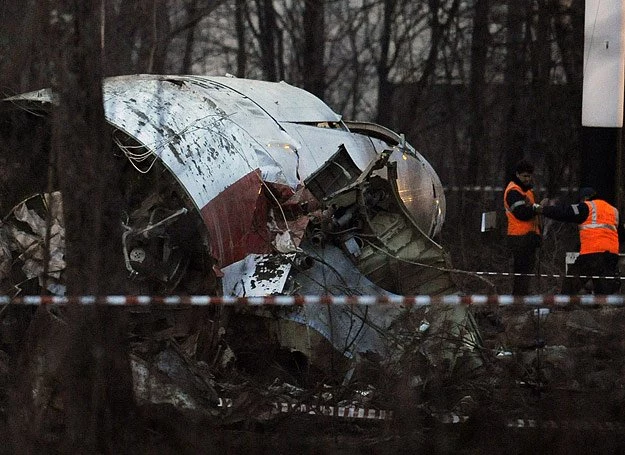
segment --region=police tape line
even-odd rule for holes
[[[276,414],[283,413],[299,413],[317,416],[354,419],[377,420],[392,420],[394,416],[394,411],[352,406],[339,406],[296,403],[272,402],[272,413]],[[625,423],[617,421],[607,421],[603,422],[579,420],[562,420],[517,418],[506,420],[505,427],[512,429],[529,429],[576,430],[618,432],[625,432]],[[432,416],[442,424],[461,424],[469,421],[471,416],[450,412],[442,413],[433,411]],[[229,408],[233,407],[233,400],[229,398],[219,398],[218,407]]]
[[[552,420],[524,419],[514,419],[509,421],[505,424],[508,428],[521,429],[542,429],[565,430],[579,430],[596,431],[619,432],[625,432],[625,424],[618,421],[596,422],[592,421],[576,420],[564,420],[560,421]]]
[[[343,406],[308,404],[300,403],[272,402],[272,410],[274,414],[285,413],[298,413],[328,417],[332,417],[354,419],[377,420],[389,420],[393,419],[393,411],[359,407],[355,406]],[[233,401],[231,398],[219,398],[218,403],[218,407],[225,408],[233,408]]]
[[[464,273],[469,273],[482,276],[503,276],[508,277],[519,276],[534,277],[557,278],[576,278],[588,280],[591,279],[618,280],[625,280],[625,277],[617,276],[588,275],[553,274],[535,273],[523,273],[503,272],[481,271],[469,272],[462,270],[458,270]]]
[[[196,295],[178,296],[24,296],[15,297],[0,296],[0,305],[19,305],[34,306],[57,305],[75,305],[90,306],[94,305],[115,306],[214,306],[303,306],[313,304],[347,306],[397,305],[405,307],[426,307],[434,305],[449,306],[497,306],[501,307],[512,306],[543,306],[564,307],[572,305],[593,306],[625,306],[625,295],[531,295],[525,296],[503,295],[454,295],[433,296],[424,295],[402,296],[395,295],[335,296],[330,295],[314,296],[283,296],[241,297]]]
[[[369,408],[362,408],[351,406],[312,405],[302,404],[275,403],[273,407],[281,413],[289,413],[293,412],[330,417],[373,420],[389,420],[393,419],[393,411],[380,410]]]
[[[468,185],[463,186],[444,186],[443,189],[446,192],[503,192],[506,187],[504,186],[492,186],[488,185],[484,186],[476,185],[477,186]],[[555,190],[564,193],[570,193],[577,192],[579,188],[577,187],[561,187]],[[535,188],[536,191],[543,192],[547,191],[547,187],[542,187],[538,188]]]
[[[519,418],[506,421],[505,426],[511,429],[524,429],[563,430],[568,431],[573,430],[592,431],[615,432],[625,432],[625,423],[614,421],[609,421],[601,422],[581,420],[564,420],[542,419],[528,419]],[[446,413],[444,414],[431,414],[440,422],[446,424],[460,424],[468,422],[471,416],[452,413]]]

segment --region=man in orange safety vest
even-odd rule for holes
[[[541,242],[541,234],[540,221],[536,207],[541,207],[536,202],[532,182],[534,167],[528,160],[522,160],[516,164],[513,177],[507,186],[504,193],[504,203],[507,219],[507,241],[513,257],[513,269],[514,273],[512,295],[527,295],[529,291],[530,278],[529,274],[533,273],[536,262],[536,252]]]
[[[619,256],[619,214],[617,209],[606,201],[598,198],[594,189],[589,187],[579,189],[579,203],[570,205],[540,206],[537,211],[547,217],[557,220],[578,223],[580,244],[579,255],[575,262],[569,269],[569,274],[580,275],[588,277],[598,277],[592,279],[594,294],[610,294],[617,293],[620,288],[620,284],[618,264]],[[565,279],[562,294],[573,294],[579,292],[588,278],[582,280],[578,277]]]

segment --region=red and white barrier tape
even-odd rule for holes
[[[505,190],[505,186],[479,185],[467,185],[463,186],[455,185],[450,186],[443,186],[444,191],[449,192],[502,192]],[[572,193],[578,191],[578,187],[560,187],[557,191],[564,193]],[[545,187],[541,187],[535,190],[540,192],[544,192],[548,189]]]
[[[374,420],[391,420],[393,417],[393,411],[368,408],[362,408],[354,406],[340,406],[307,404],[299,403],[273,402],[273,413],[302,413],[312,415],[318,415],[328,417],[348,418]],[[231,408],[233,405],[233,400],[229,398],[219,398],[218,407]]]
[[[212,305],[237,306],[303,306],[308,304],[373,306],[378,305],[400,305],[406,307],[425,307],[434,305],[451,306],[467,305],[472,306],[518,306],[522,305],[538,307],[565,307],[571,305],[594,306],[625,306],[625,295],[536,295],[524,296],[502,295],[452,295],[432,296],[424,295],[402,296],[333,296],[329,295],[317,296],[223,297],[200,295],[190,296],[26,296],[16,297],[0,296],[0,304],[11,304],[37,306],[44,305],[70,305],[145,306],[208,306]]]
[[[295,404],[283,402],[273,402],[274,413],[299,413],[329,417],[376,420],[392,420],[394,416],[392,410],[382,410],[349,406],[313,405],[299,403]],[[522,429],[585,430],[596,431],[621,432],[625,431],[625,423],[616,421],[601,422],[576,420],[544,420],[519,418],[506,421],[507,428]],[[451,413],[435,413],[431,415],[443,424],[460,424],[468,421],[470,416]],[[224,399],[220,398],[218,407],[231,408],[234,400],[228,398]]]
[[[554,278],[576,278],[588,280],[591,279],[620,280],[625,280],[625,277],[617,276],[586,275],[551,274],[537,273],[524,273],[502,272],[482,271],[468,272],[470,271],[459,270],[460,272],[484,276],[503,276],[507,277],[518,276],[537,277]]]
[[[545,429],[578,430],[601,431],[612,431],[621,432],[625,431],[625,424],[617,421],[600,422],[576,420],[565,420],[561,421],[549,420],[521,419],[515,419],[507,422],[506,426],[509,428],[526,429]]]
[[[332,417],[345,418],[376,420],[389,420],[393,418],[392,411],[346,406],[315,405],[297,404],[293,405],[288,403],[274,403],[280,413],[286,413],[295,412]]]

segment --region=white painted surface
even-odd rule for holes
[[[625,51],[624,38],[625,2],[621,0],[585,0],[584,60],[582,115],[582,125],[590,127],[608,127],[621,128],[623,123],[624,73]]]

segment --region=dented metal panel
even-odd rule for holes
[[[186,190],[198,209],[209,212],[205,207],[229,187],[259,169],[263,181],[285,184],[294,189],[329,159],[341,145],[345,146],[357,166],[362,170],[386,144],[379,139],[351,133],[346,130],[297,124],[300,122],[335,122],[341,119],[313,95],[287,84],[200,76],[121,76],[107,79],[104,84],[105,113],[108,121],[140,143],[167,167]],[[436,174],[425,160],[410,148],[422,167],[398,165],[402,196],[414,219],[426,235],[438,235],[444,216],[444,195]],[[144,160],[136,166],[143,171],[149,170],[150,158],[146,163],[144,155],[125,147],[129,160]],[[50,92],[39,91],[13,98],[51,102]],[[225,265],[237,259],[237,255],[221,253]],[[209,216],[204,216],[210,230],[225,222],[211,222]],[[225,241],[235,246],[237,238]],[[417,169],[417,176],[407,175]]]
[[[199,97],[183,85],[178,85],[166,80],[149,80],[131,84],[124,80],[105,84],[105,113],[108,121],[141,143],[165,164],[181,183],[200,209],[235,181],[259,167],[254,153],[258,146],[255,139],[237,125],[229,121],[226,113],[217,106]]]
[[[195,80],[208,80],[217,82],[238,92],[252,100],[277,121],[282,122],[314,123],[321,122],[340,122],[341,116],[335,113],[317,97],[306,91],[283,82],[278,83],[228,77],[190,77]]]
[[[268,255],[250,254],[244,259],[223,269],[226,278],[223,283],[224,291],[227,295],[232,295],[254,297],[278,294],[282,293],[292,265],[293,255],[275,256],[277,255]]]
[[[302,146],[296,151],[299,158],[298,176],[304,180],[321,167],[331,156],[335,154],[339,147],[343,146],[349,151],[354,163],[363,171],[370,161],[376,157],[378,153],[372,141],[364,141],[358,136],[345,131],[322,127],[285,123],[281,125],[291,137],[295,137]]]

